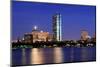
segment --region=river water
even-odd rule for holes
[[[54,48],[24,48],[12,49],[12,65],[31,65],[44,64],[48,64],[59,63],[63,63],[76,62],[91,61],[95,61],[96,59],[96,47],[67,47],[63,48],[58,47]]]

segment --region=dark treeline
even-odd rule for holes
[[[43,41],[36,41],[35,43],[31,43],[19,42],[19,41],[15,43],[14,41],[12,44],[12,48],[38,48],[51,47],[82,47],[95,46],[96,44],[96,42],[94,41],[84,41],[80,40],[76,41],[71,40],[69,41],[45,41],[47,42]]]

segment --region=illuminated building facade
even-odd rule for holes
[[[37,26],[34,26],[33,30],[32,31],[33,42],[38,41],[38,33],[39,31]]]
[[[33,41],[33,42],[40,41],[51,41],[53,39],[50,39],[49,35],[50,37],[49,32],[45,32],[41,30],[41,31],[37,29],[39,28],[35,26],[32,31]]]
[[[62,39],[62,23],[61,14],[57,14],[53,16],[53,40],[56,41],[61,41]]]
[[[51,34],[49,32],[45,32],[41,30],[42,31],[38,30],[38,27],[36,26],[35,25],[31,33],[28,33],[24,34],[24,39],[23,39],[25,43],[33,43],[37,41],[52,41],[52,37],[53,38]]]
[[[84,31],[81,32],[81,40],[86,40],[91,39],[91,38],[88,33],[88,32],[84,30]]]
[[[38,32],[38,41],[48,41],[48,39],[49,33],[47,32]]]

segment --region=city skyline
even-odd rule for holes
[[[33,27],[33,26],[37,25],[41,30],[46,31],[52,33],[52,16],[56,13],[60,13],[62,16],[62,38],[63,40],[80,39],[81,31],[82,30],[86,30],[88,31],[90,36],[93,36],[95,32],[95,25],[96,21],[95,21],[96,19],[95,14],[96,16],[95,11],[96,7],[94,6],[84,6],[86,5],[82,6],[80,5],[60,4],[53,4],[45,3],[29,2],[23,2],[13,1],[12,6],[12,40],[17,39],[17,37],[22,37],[24,33],[31,32]]]

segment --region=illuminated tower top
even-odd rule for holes
[[[38,27],[36,26],[34,26],[34,30],[37,30]]]
[[[38,31],[38,26],[34,25],[36,26],[34,26],[32,31]]]

